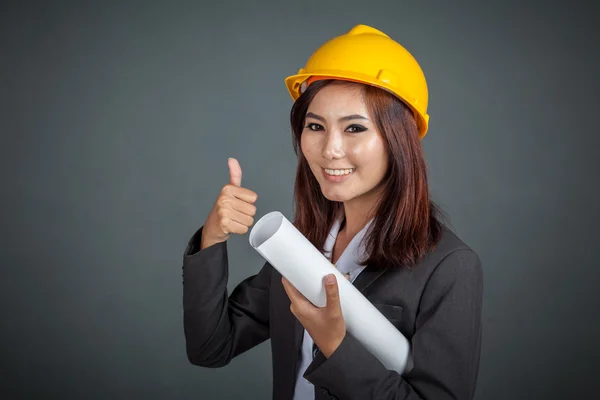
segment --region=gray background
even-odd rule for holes
[[[259,193],[258,217],[276,209],[291,217],[295,163],[288,120],[292,102],[282,80],[297,71],[320,44],[360,23],[378,27],[408,48],[424,68],[430,88],[431,129],[423,141],[433,195],[450,216],[455,232],[481,255],[485,271],[484,336],[477,399],[573,398],[597,395],[600,358],[598,242],[598,130],[596,120],[599,102],[598,2],[546,2],[544,8],[516,1],[460,2],[439,1],[237,2],[212,4],[163,2],[93,3],[24,2],[2,3],[0,26],[1,193],[0,258],[1,265],[0,396],[4,398],[51,398],[128,399],[132,398],[265,399],[271,396],[271,361],[268,341],[238,358],[225,368],[213,370],[190,366],[183,350],[181,256],[189,236],[203,223],[219,191],[228,180],[227,157],[237,156],[244,172],[242,185]],[[230,239],[230,288],[259,269],[264,260],[249,247],[247,235]]]

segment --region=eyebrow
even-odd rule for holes
[[[359,119],[365,120],[369,119],[359,114],[354,114],[346,116],[339,118],[340,122]],[[311,112],[306,113],[306,118],[313,118],[319,120],[326,123],[326,119],[323,117]]]

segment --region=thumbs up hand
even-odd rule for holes
[[[242,172],[241,167],[238,161],[234,158],[229,158],[228,161],[229,172],[230,178],[230,184],[237,187],[241,187],[242,176]]]
[[[228,162],[230,179],[228,184],[224,185],[204,225],[202,233],[202,238],[201,249],[209,246],[213,244],[225,241],[234,233],[239,234],[244,234],[248,232],[249,228],[254,222],[254,216],[256,213],[256,208],[254,205],[258,197],[256,193],[248,189],[241,187],[242,175],[242,171],[239,162],[234,158],[229,158]]]

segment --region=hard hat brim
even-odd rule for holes
[[[421,140],[426,135],[428,128],[429,116],[424,110],[420,110],[409,97],[397,91],[394,87],[377,78],[355,72],[341,71],[314,71],[310,73],[302,72],[301,68],[299,73],[286,78],[285,83],[289,93],[294,101],[298,99],[302,93],[302,85],[311,77],[316,77],[346,80],[371,85],[386,90],[398,98],[412,110],[414,115]]]

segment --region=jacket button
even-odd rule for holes
[[[334,400],[338,400],[338,398],[336,396],[332,395],[328,389],[324,388],[322,388],[324,393],[331,399]]]

